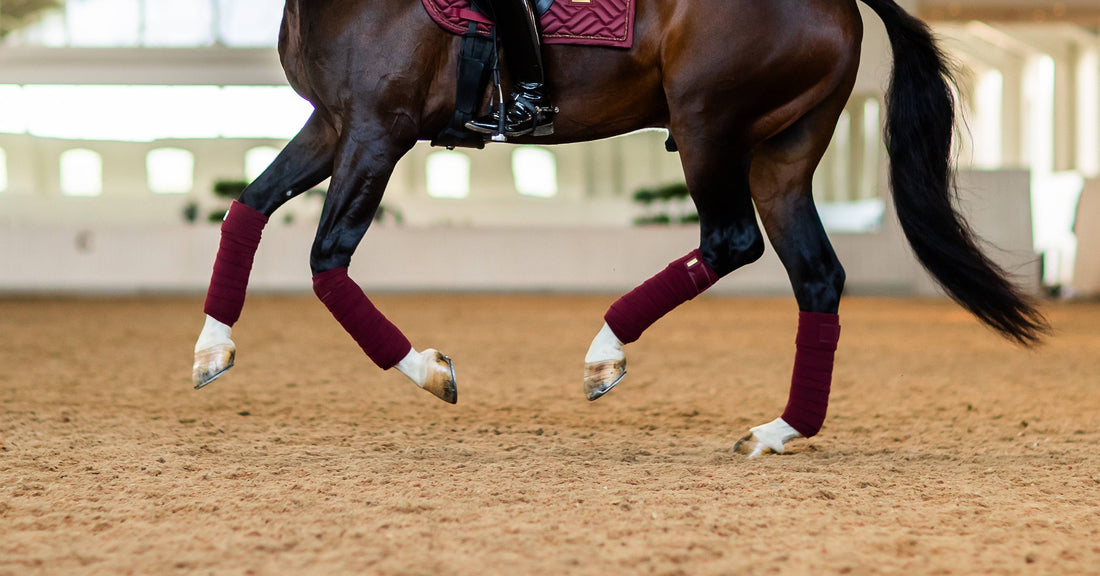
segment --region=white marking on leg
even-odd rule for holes
[[[194,352],[198,352],[215,346],[224,344],[233,345],[231,338],[231,327],[207,315],[204,325],[195,346]]]
[[[784,453],[786,442],[796,438],[800,438],[803,436],[781,418],[777,418],[771,422],[751,428],[752,435],[757,440],[757,444],[748,457],[754,458],[769,450],[779,453]]]
[[[451,375],[449,365],[440,361],[441,355],[436,349],[427,349],[419,353],[412,347],[404,358],[394,367],[419,387],[423,388],[431,382],[441,379],[450,379]]]
[[[594,338],[586,355],[585,360],[585,364],[608,361],[618,361],[624,359],[625,355],[622,343],[605,321],[601,329]]]
[[[434,362],[430,360],[424,355],[413,348],[411,348],[404,358],[394,367],[419,387],[423,388],[424,384],[427,380],[428,370]]]

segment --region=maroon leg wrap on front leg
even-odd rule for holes
[[[231,326],[238,320],[243,306],[250,273],[263,229],[269,218],[257,210],[234,200],[221,226],[221,238],[204,307],[204,312],[218,321]]]
[[[677,306],[696,297],[720,279],[703,259],[700,251],[696,249],[687,255],[671,263],[662,271],[616,301],[605,315],[605,320],[622,343],[635,342],[646,329]]]
[[[839,318],[837,314],[800,312],[796,342],[796,354],[788,403],[782,416],[783,420],[805,437],[809,438],[817,434],[825,420],[831,384],[831,378],[840,331]]]
[[[391,368],[400,362],[413,347],[401,331],[382,314],[370,301],[356,283],[348,277],[347,268],[337,268],[314,275],[313,282],[314,290],[317,296],[374,363],[384,370]]]

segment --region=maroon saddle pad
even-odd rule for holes
[[[636,0],[555,0],[548,11],[540,17],[544,44],[570,44],[629,48],[632,44]],[[470,0],[421,0],[428,14],[442,28],[454,34],[465,34],[472,22],[477,22],[479,31],[487,32],[491,23],[486,17],[470,8]]]

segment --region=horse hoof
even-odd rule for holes
[[[453,362],[448,356],[435,352],[434,364],[429,369],[429,373],[423,388],[449,404],[455,404],[458,398],[456,379]]]
[[[770,452],[780,454],[784,453],[786,442],[803,436],[781,418],[777,418],[769,423],[751,428],[750,433],[736,442],[731,451],[735,453],[746,454],[751,459]]]
[[[626,376],[626,359],[595,362],[585,364],[584,389],[587,399],[593,401],[601,397],[617,385]]]
[[[731,450],[732,453],[746,455],[748,459],[752,459],[764,454],[774,452],[774,450],[755,436],[755,434],[750,433],[737,441]],[[778,452],[782,453],[782,448]]]
[[[194,389],[201,389],[212,382],[234,366],[235,356],[235,347],[232,343],[215,345],[195,352],[195,359],[193,367],[193,375]]]

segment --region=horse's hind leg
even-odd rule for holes
[[[704,130],[685,130],[686,137],[677,136],[688,187],[700,215],[700,246],[613,303],[605,316],[605,324],[594,339],[586,356],[584,387],[588,400],[598,399],[625,377],[625,357],[622,346],[638,339],[647,328],[678,305],[697,296],[730,272],[757,259],[763,254],[764,242],[756,221],[749,189],[749,157],[747,153],[732,146],[724,148],[715,145],[715,140],[689,135],[706,134]]]
[[[373,362],[384,370],[396,368],[419,386],[450,403],[457,402],[457,390],[453,367],[449,358],[434,350],[416,351],[401,331],[378,310],[348,274],[351,258],[373,219],[395,164],[416,142],[416,131],[407,117],[398,116],[389,127],[373,119],[346,126],[336,154],[332,184],[327,196],[310,258],[315,294]]]
[[[752,429],[751,433],[736,444],[734,449],[753,457],[769,450],[781,453],[789,439],[816,435],[825,420],[835,353],[840,331],[838,309],[846,275],[831,246],[813,202],[811,186],[813,173],[828,144],[845,94],[838,94],[779,135],[759,146],[755,153],[752,170],[753,196],[770,240],[787,271],[800,310],[796,340],[796,353],[787,406],[780,418]]]
[[[207,385],[234,365],[236,347],[231,339],[231,328],[238,319],[244,303],[248,280],[263,229],[272,213],[287,201],[318,184],[331,174],[336,137],[330,126],[315,112],[300,132],[294,137],[265,171],[245,189],[239,200],[233,202],[221,228],[221,239],[204,307],[206,321],[195,346],[193,377],[195,389]]]

